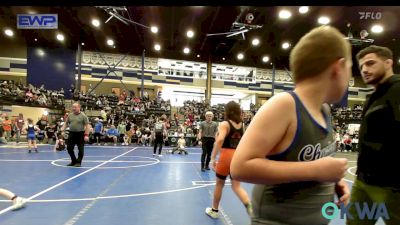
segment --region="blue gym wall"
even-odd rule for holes
[[[66,98],[71,98],[71,93],[68,91],[75,82],[75,72],[76,52],[73,50],[62,48],[53,48],[53,49],[38,47],[28,47],[27,52],[27,83],[31,84],[35,86],[40,87],[43,83],[46,90],[59,90],[62,88],[64,89]]]

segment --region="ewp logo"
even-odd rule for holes
[[[384,203],[380,203],[378,204],[374,202],[370,208],[367,202],[361,203],[358,202],[350,203],[346,206],[342,203],[340,205],[340,210],[336,204],[331,202],[324,204],[321,211],[324,218],[331,220],[337,217],[340,211],[340,219],[344,219],[345,215],[348,220],[354,220],[354,216],[358,216],[359,220],[364,220],[366,216],[368,220],[376,220],[381,217],[385,220],[389,220],[389,217],[387,209]],[[349,211],[353,204],[356,210],[357,215],[352,215]]]
[[[18,14],[17,17],[17,28],[20,29],[58,29],[58,15],[56,14]]]

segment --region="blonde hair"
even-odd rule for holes
[[[209,115],[213,116],[214,115],[212,111],[207,111],[205,114],[205,116]]]
[[[325,71],[332,63],[341,58],[345,58],[347,60],[351,60],[351,44],[346,40],[344,35],[340,31],[333,27],[329,26],[321,26],[316,28],[315,28],[302,37],[293,49],[290,55],[290,68],[293,73],[295,83],[318,75]]]

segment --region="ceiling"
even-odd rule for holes
[[[157,34],[152,33],[149,29],[133,24],[125,24],[114,18],[105,23],[110,16],[105,10],[93,6],[76,7],[0,7],[0,29],[10,28],[14,30],[13,40],[5,36],[3,31],[0,35],[0,44],[7,44],[11,42],[17,42],[50,47],[56,47],[61,46],[76,49],[79,43],[85,43],[82,49],[86,50],[116,53],[127,53],[140,56],[145,48],[146,56],[208,62],[209,58],[214,63],[232,64],[244,66],[271,67],[270,62],[274,62],[277,68],[288,68],[288,57],[291,48],[284,50],[281,46],[282,42],[289,41],[293,47],[302,35],[318,25],[317,20],[322,15],[330,17],[331,24],[347,35],[350,29],[354,37],[359,37],[360,31],[365,29],[370,33],[368,37],[374,39],[376,44],[388,46],[394,51],[396,62],[396,68],[399,68],[398,58],[400,57],[400,7],[331,7],[327,6],[319,7],[311,6],[308,13],[300,15],[298,7],[248,7],[243,12],[242,17],[238,18],[243,7],[211,7],[205,6],[169,7],[164,6],[134,7],[126,6],[127,11],[120,11],[121,15],[128,19],[147,26],[156,25],[159,30]],[[53,13],[58,14],[59,30],[16,30],[16,15],[21,13]],[[243,22],[248,13],[252,13],[255,17],[251,24],[263,25],[261,29],[251,30],[245,34],[245,41],[240,35],[231,37],[219,36],[207,37],[206,33],[216,33],[229,32],[234,21]],[[372,18],[360,19],[360,12],[373,12],[382,14],[381,19]],[[281,9],[286,9],[292,12],[292,17],[286,20],[279,19],[278,14]],[[378,35],[370,32],[371,26],[376,23],[383,25],[384,31]],[[63,33],[65,37],[64,44],[57,41],[55,37],[57,32]],[[99,28],[95,28],[91,23],[92,18],[100,19],[101,24]],[[190,39],[186,36],[187,29],[193,29],[194,37]],[[252,46],[252,41],[255,37],[259,38],[260,44],[256,47]],[[115,43],[115,48],[109,46],[105,43],[110,37]],[[267,64],[261,60],[264,55],[268,55],[271,59]],[[154,50],[154,43],[159,43],[162,49],[158,52]],[[353,52],[356,52],[369,44],[365,44],[361,46],[354,46]],[[182,49],[186,46],[192,50],[188,55],[184,54]],[[236,55],[242,51],[245,56],[243,60],[238,60]]]

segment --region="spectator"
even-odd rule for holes
[[[130,145],[132,141],[133,136],[135,135],[135,131],[133,126],[131,126],[131,129],[126,132],[126,134],[125,138],[128,138],[127,139],[128,145]],[[125,143],[125,139],[124,140]]]
[[[4,136],[8,142],[9,141],[11,140],[12,123],[12,122],[7,115],[6,117],[5,115],[5,118],[3,122],[3,126],[2,124],[4,131]]]
[[[142,143],[142,133],[139,127],[136,129],[136,132],[137,144]]]
[[[126,126],[125,121],[121,121],[119,125],[118,126],[118,132],[120,136],[119,137],[120,140],[124,140],[124,137],[126,133]],[[123,142],[123,145],[125,145],[125,142]]]
[[[114,125],[111,125],[110,129],[108,129],[106,135],[107,135],[107,139],[106,142],[111,141],[113,141],[114,142],[114,146],[118,145],[117,144],[118,139],[119,135],[118,131],[115,127]]]
[[[351,152],[352,148],[352,140],[350,136],[348,135],[350,134],[345,134],[343,137],[344,152]]]
[[[149,128],[147,127],[143,129],[142,132],[142,138],[141,142],[143,146],[148,146],[150,145],[151,137],[151,132]]]
[[[3,120],[3,119],[0,118],[0,144],[7,144],[7,141],[4,136]]]
[[[130,143],[129,144],[130,138],[126,133],[123,137],[123,141],[122,145],[128,146]]]
[[[37,120],[39,121],[35,124],[38,126],[39,130],[37,137],[38,141],[40,142],[44,140],[45,136],[45,130],[49,123],[48,122],[47,116],[43,115],[42,116],[40,120]]]
[[[103,124],[101,119],[97,118],[94,120],[96,121],[94,127],[94,136],[96,143],[97,144],[99,145],[100,144],[101,134],[103,131]]]
[[[21,113],[19,113],[18,119],[17,117],[15,121],[16,133],[16,143],[18,144],[20,140],[21,132],[24,126],[24,121],[23,114]]]
[[[55,124],[51,124],[49,125],[45,128],[46,133],[45,131],[45,133],[47,140],[47,144],[52,143],[52,141],[56,141],[56,135],[55,137],[56,130],[56,126]]]

